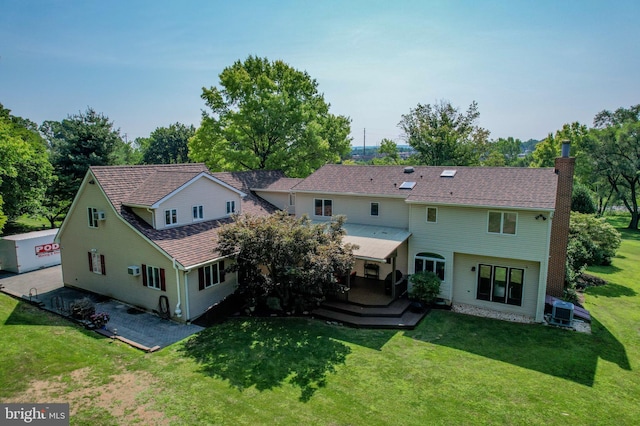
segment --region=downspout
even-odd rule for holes
[[[182,316],[181,304],[180,285],[179,268],[177,267],[176,260],[175,258],[172,258],[173,266],[174,270],[175,268],[176,275],[177,295],[178,301],[176,305],[175,314],[176,317],[181,318]]]
[[[550,243],[551,234],[553,218],[553,211],[549,215],[549,222],[547,231],[546,246],[546,254],[542,263],[541,275],[539,279],[538,299],[536,309],[536,315],[535,320],[538,322],[543,322],[544,316],[544,310],[548,277],[548,271]]]
[[[185,306],[186,316],[185,321],[189,321],[191,317],[190,314],[189,292],[188,283],[188,276],[192,270],[188,270],[184,272],[185,282]]]

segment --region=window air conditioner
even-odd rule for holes
[[[129,266],[128,269],[128,274],[134,276],[139,276],[140,274],[140,267],[138,266]]]
[[[549,322],[554,325],[566,327],[573,327],[573,318],[574,306],[572,303],[559,300],[553,302],[551,317]]]
[[[104,211],[98,211],[97,214],[97,220],[99,220],[101,221],[106,219],[106,216]]]

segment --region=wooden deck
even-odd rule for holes
[[[362,328],[378,328],[413,329],[426,314],[426,312],[414,312],[411,308],[411,302],[405,298],[399,298],[394,300],[385,288],[385,282],[378,280],[359,277],[355,277],[351,282],[350,289],[339,295],[336,300],[327,301],[311,313],[316,317],[345,324],[351,326]]]

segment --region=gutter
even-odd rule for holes
[[[180,271],[176,263],[176,261],[175,256],[173,259],[172,257],[173,267],[176,273],[177,296],[178,300],[178,301],[176,305],[175,312],[176,317],[181,318],[182,316],[182,311],[180,307],[181,305],[180,286],[179,271]]]

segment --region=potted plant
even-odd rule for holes
[[[97,312],[90,316],[90,320],[93,325],[97,328],[105,328],[106,324],[110,321],[110,316],[108,313],[104,312]]]
[[[424,271],[411,275],[410,280],[412,286],[409,294],[410,298],[414,300],[415,304],[412,308],[418,310],[422,310],[433,303],[439,294],[441,282],[440,278],[434,273],[430,271]]]

